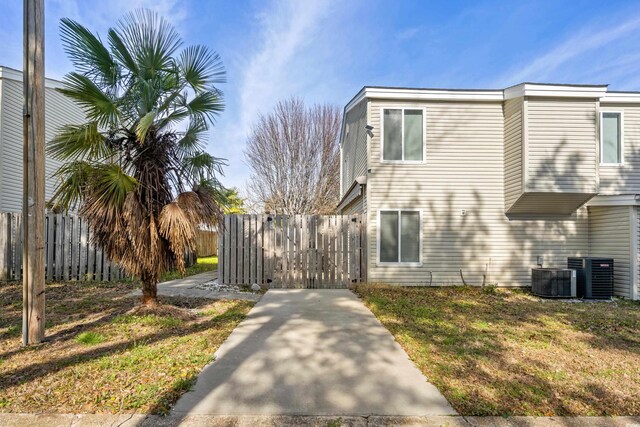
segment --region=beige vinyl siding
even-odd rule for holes
[[[0,177],[2,188],[0,199],[0,210],[9,211],[20,211],[22,207],[22,167],[23,163],[22,138],[22,82],[10,79],[2,79],[3,83],[1,111],[2,121],[1,147],[3,155],[1,161],[2,170]],[[62,125],[80,123],[84,121],[84,114],[74,103],[50,87],[45,89],[45,135],[46,141],[50,141]],[[48,157],[45,161],[45,199],[49,200],[54,193],[56,182],[51,176],[59,167],[61,163]]]
[[[2,102],[1,106],[2,124],[2,139],[1,143],[2,161],[0,179],[2,183],[2,191],[0,195],[0,211],[20,211],[22,207],[22,171],[23,157],[22,140],[23,136],[22,129],[22,89],[19,82],[3,78]]]
[[[343,192],[348,190],[356,177],[365,175],[367,170],[367,136],[365,126],[366,126],[367,102],[363,100],[348,112],[345,117],[345,125],[343,138],[342,181],[342,188]]]
[[[414,285],[425,284],[441,285],[461,284],[460,269],[469,284],[480,285],[486,272],[486,283],[511,286],[530,286],[530,268],[536,266],[536,256],[545,256],[545,266],[565,266],[567,256],[586,255],[588,251],[588,221],[585,207],[567,219],[544,219],[510,220],[504,213],[505,201],[504,134],[503,107],[501,102],[427,102],[411,103],[371,100],[369,123],[374,127],[370,150],[370,169],[367,184],[369,281]],[[423,164],[380,163],[380,108],[394,106],[426,109],[426,158]],[[422,266],[377,265],[377,211],[385,208],[403,209],[421,209],[423,218]],[[460,215],[463,208],[467,215]]]
[[[637,232],[632,225],[632,206],[590,206],[589,211],[589,251],[591,256],[610,257],[614,259],[614,295],[631,298],[631,232]]]
[[[600,108],[600,112],[612,111],[623,112],[623,153],[624,165],[619,166],[605,165],[600,165],[600,194],[607,195],[640,193],[640,104],[602,104]]]
[[[505,210],[509,209],[522,193],[522,152],[523,148],[522,144],[523,102],[523,98],[521,97],[505,101],[504,106],[504,139],[505,197]]]
[[[355,199],[350,203],[343,208],[340,213],[344,215],[361,214],[365,212],[365,208],[364,203],[366,195],[364,193]]]
[[[530,98],[525,100],[526,117],[527,177],[525,191],[538,192],[597,193],[597,104],[596,100]]]

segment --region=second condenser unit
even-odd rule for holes
[[[576,270],[577,288],[577,296],[581,298],[590,299],[609,299],[613,297],[614,275],[614,260],[611,258],[589,257],[569,257],[567,261],[567,268]]]

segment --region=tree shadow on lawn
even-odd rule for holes
[[[60,292],[56,296],[60,299],[49,298],[48,304],[50,323],[53,333],[47,335],[47,340],[39,346],[24,348],[20,346],[19,335],[5,333],[0,339],[0,345],[6,349],[0,356],[0,362],[11,363],[11,357],[22,357],[20,353],[25,353],[25,363],[15,358],[12,363],[22,364],[3,370],[0,376],[0,390],[6,390],[10,387],[31,383],[35,384],[41,378],[55,374],[68,368],[81,365],[106,356],[117,356],[136,348],[142,344],[146,346],[176,337],[192,335],[208,330],[224,330],[241,320],[236,316],[248,307],[246,301],[227,302],[220,312],[206,312],[202,314],[212,318],[201,317],[194,321],[163,327],[158,331],[139,335],[135,334],[136,325],[132,325],[135,336],[115,335],[119,342],[99,344],[86,349],[78,348],[75,339],[80,332],[94,330],[110,323],[118,323],[119,317],[138,304],[137,298],[122,296],[130,291],[128,287],[107,286],[111,293],[83,297],[76,295],[77,288],[90,293],[90,289],[82,289],[82,284],[66,285],[68,292]],[[161,300],[177,306],[193,309],[200,309],[217,301],[198,298],[161,298]],[[175,399],[189,387],[191,379],[187,376],[174,382],[174,392],[170,399]],[[21,321],[13,310],[5,308],[0,313],[1,326]],[[150,404],[159,411],[168,404],[163,395]],[[11,301],[5,287],[2,291],[2,302]],[[83,316],[91,318],[92,315],[97,316],[85,324]],[[90,302],[93,297],[98,300],[102,298],[103,302],[97,301],[93,306]],[[14,289],[14,298],[21,298]],[[65,294],[70,298],[66,301]]]
[[[418,289],[362,286],[357,291],[396,337],[424,373],[445,395],[460,413],[466,415],[627,415],[640,413],[640,305],[626,301],[614,303],[568,303],[538,300],[519,291],[484,291],[467,287]]]
[[[418,410],[414,413],[440,413],[443,409],[439,395],[426,393],[427,384],[416,388],[414,369],[407,369],[407,362],[395,342],[371,315],[354,299],[335,291],[300,290],[300,294],[290,290],[275,296],[268,293],[217,352],[215,361],[205,368],[194,389],[180,400],[172,411],[172,418],[177,424],[184,416],[202,414],[251,415],[270,414],[291,415],[295,414],[344,416],[353,415],[390,414],[397,410]],[[316,297],[322,292],[328,300],[318,305]]]

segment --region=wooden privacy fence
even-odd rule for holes
[[[219,279],[224,284],[264,284],[271,288],[342,288],[366,279],[366,229],[363,218],[359,215],[234,215],[225,215],[224,227],[219,240]]]
[[[203,230],[198,230],[196,234],[196,253],[198,257],[214,256],[218,256],[218,235],[217,231]]]
[[[76,215],[47,214],[45,220],[45,276],[47,281],[56,280],[94,280],[101,281],[118,280],[125,277],[122,269],[109,261],[101,249],[90,244],[90,236],[86,222]],[[0,279],[7,280],[20,280],[22,276],[22,215],[16,213],[0,212]]]

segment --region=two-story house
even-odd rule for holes
[[[640,93],[607,91],[607,85],[568,85],[524,83],[501,90],[466,90],[365,87],[346,105],[341,140],[341,201],[338,207],[341,213],[362,213],[367,220],[367,281],[410,285],[493,284],[504,286],[530,286],[530,269],[541,262],[550,267],[566,267],[567,257],[589,255],[614,257],[615,263],[615,294],[638,300],[639,289],[640,127]]]

